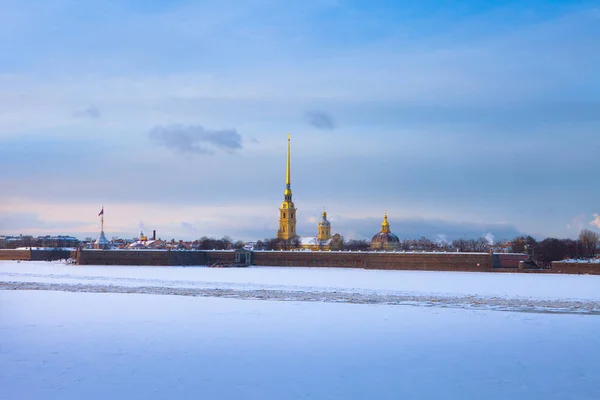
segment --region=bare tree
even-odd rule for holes
[[[598,245],[600,241],[600,236],[595,232],[588,229],[583,229],[579,235],[579,241],[581,245],[582,253],[583,257],[593,258],[596,254],[598,249]]]
[[[537,245],[537,241],[533,237],[529,236],[518,236],[511,241],[511,252],[516,253],[526,253],[530,254],[534,252],[535,248]]]
[[[344,249],[350,251],[365,251],[369,250],[370,246],[369,242],[365,240],[349,240],[344,243]]]
[[[544,265],[550,265],[552,261],[559,261],[565,258],[566,252],[566,246],[563,240],[558,239],[554,238],[548,238],[540,242],[536,250],[535,259],[540,262]]]
[[[344,238],[340,235],[336,233],[332,236],[329,247],[330,247],[330,250],[334,251],[338,251],[343,249],[344,247]]]
[[[455,239],[452,243],[453,248],[460,252],[466,252],[471,251],[470,248],[470,244],[468,240],[464,239],[460,238],[462,239]]]
[[[432,251],[436,249],[437,249],[437,245],[431,240],[427,238],[422,236],[421,238],[416,241],[415,245],[415,249],[425,251]]]
[[[301,246],[301,240],[299,236],[294,236],[288,240],[288,249],[291,250],[295,250],[300,248]]]
[[[578,240],[567,239],[563,239],[563,245],[564,243],[566,253],[565,256],[569,258],[578,259],[582,257],[583,255],[582,245],[580,241]]]
[[[263,250],[274,250],[278,249],[279,240],[276,238],[265,238],[264,240],[260,242],[261,244],[260,249]]]
[[[471,240],[471,247],[473,252],[485,252],[489,251],[490,245],[488,241],[485,237],[479,237],[481,238],[475,240]]]

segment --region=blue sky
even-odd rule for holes
[[[0,192],[0,234],[70,233],[82,237],[98,231],[97,214],[102,203],[106,208],[106,234],[128,236],[156,228],[163,237],[194,238],[203,235],[255,239],[274,235],[284,187],[286,133],[291,131],[293,144],[292,181],[301,235],[313,235],[322,208],[327,207],[334,231],[353,238],[366,238],[378,231],[384,210],[388,211],[392,228],[400,237],[476,237],[491,232],[499,239],[519,235],[574,237],[582,228],[599,229],[590,223],[600,210],[597,176],[600,145],[600,4],[586,1],[358,1],[328,0],[296,2],[258,0],[240,1],[3,1],[0,5],[4,23],[0,26],[0,163],[2,188]]]

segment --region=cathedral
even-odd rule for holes
[[[279,229],[277,233],[277,238],[279,239],[288,240],[296,236],[296,209],[292,200],[292,195],[290,177],[290,152],[291,148],[290,139],[291,141],[290,135],[288,133],[286,179],[286,188],[284,192],[284,200],[280,209],[280,220]]]
[[[396,235],[391,232],[389,224],[387,218],[387,212],[385,212],[380,232],[374,235],[372,239],[370,245],[372,250],[379,250],[394,251],[398,249],[400,244],[400,240]]]
[[[288,133],[287,142],[286,186],[284,192],[284,199],[279,210],[279,227],[276,237],[281,240],[286,240],[297,239],[302,250],[310,250],[314,251],[325,250],[330,250],[330,246],[332,238],[331,229],[331,224],[327,219],[327,213],[323,210],[322,218],[319,222],[317,228],[317,236],[299,236],[296,231],[297,211],[292,199],[291,180],[291,137]],[[372,250],[397,250],[400,243],[399,238],[391,232],[386,211],[380,232],[372,237],[370,244]]]
[[[312,237],[298,236],[296,229],[296,214],[297,210],[292,200],[291,179],[291,138],[288,133],[286,173],[286,185],[284,193],[284,200],[279,210],[279,229],[277,232],[277,239],[288,240],[295,238],[299,238],[300,248],[304,250],[329,250],[329,246],[331,239],[331,225],[327,218],[327,214],[324,210],[322,214],[322,219],[318,224],[317,237]]]

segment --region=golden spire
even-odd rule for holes
[[[287,160],[286,179],[286,185],[290,185],[290,160],[291,144],[290,146],[291,137],[289,133],[288,134],[288,143]]]
[[[284,194],[286,197],[286,201],[291,201],[291,193],[292,194],[291,190],[290,167],[291,163],[290,161],[291,147],[290,143],[291,139],[289,132],[288,135],[288,146],[287,157],[286,178],[286,188]],[[290,196],[288,200],[287,196]]]
[[[388,224],[387,215],[387,209],[384,214],[384,219],[383,219],[381,232],[384,233],[389,233],[390,231],[389,222]]]
[[[279,210],[280,212],[280,227],[277,233],[277,238],[287,240],[296,236],[296,209],[292,200],[291,181],[290,177],[291,161],[290,152],[291,144],[290,135],[288,132],[288,146],[286,172],[286,187],[284,193],[284,199]]]

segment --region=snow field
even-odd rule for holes
[[[239,300],[177,296],[79,293],[44,291],[0,291],[0,377],[0,399],[204,398],[209,399],[479,399],[597,399],[600,388],[600,317],[587,315],[558,315],[397,306]]]

